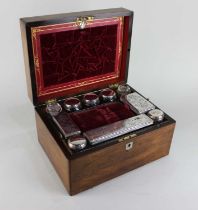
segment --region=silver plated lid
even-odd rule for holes
[[[68,111],[76,111],[81,109],[82,108],[81,103],[79,99],[74,97],[70,97],[70,98],[65,99],[64,104],[65,109]]]
[[[100,95],[100,97],[101,97],[103,101],[107,102],[110,101],[114,101],[116,99],[116,95],[115,91],[109,88],[108,88],[101,90]]]
[[[97,94],[93,93],[88,93],[84,95],[83,98],[84,105],[88,107],[95,106],[99,104],[100,103],[99,96]]]
[[[87,141],[85,137],[81,136],[73,136],[68,139],[68,144],[70,148],[70,149],[75,150],[80,150],[85,148],[87,144]]]
[[[62,110],[62,108],[60,104],[55,100],[49,100],[47,103],[46,108],[46,112],[50,114],[52,116],[57,116]]]
[[[151,110],[155,109],[155,107],[152,103],[142,96],[136,92],[134,92],[129,94],[128,94],[125,96],[124,97],[126,101],[130,107],[135,113],[140,114],[146,113]]]
[[[119,85],[117,89],[117,93],[121,95],[125,95],[129,93],[131,93],[131,89],[129,85],[125,84],[121,85]]]
[[[156,122],[162,121],[164,118],[164,112],[158,109],[154,109],[148,112],[148,116]]]

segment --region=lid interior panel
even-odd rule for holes
[[[115,17],[111,18],[97,19],[87,24],[85,29],[79,29],[79,26],[74,22],[33,27],[31,28],[32,46],[33,54],[36,85],[36,93],[39,101],[43,101],[51,98],[55,98],[70,95],[77,94],[81,92],[104,87],[108,84],[123,82],[126,77],[125,57],[127,53],[128,39],[128,34],[126,35],[128,29],[129,19],[128,17]]]

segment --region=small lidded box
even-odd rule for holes
[[[21,27],[27,83],[28,87],[28,94],[35,107],[36,121],[39,141],[58,173],[70,195],[76,194],[89,188],[168,154],[175,125],[175,121],[155,105],[144,97],[133,88],[127,84],[128,69],[131,43],[133,12],[123,8],[91,11],[25,18],[21,18]]]

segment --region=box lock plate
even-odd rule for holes
[[[133,146],[133,142],[130,142],[126,143],[125,149],[127,150],[125,151],[131,150]]]
[[[125,141],[137,136],[136,134],[132,134],[128,136],[125,136],[125,137],[118,140],[118,141],[123,143]],[[133,141],[131,141],[125,144],[125,150],[128,151],[132,149],[133,147]]]

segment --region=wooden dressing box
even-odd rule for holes
[[[74,151],[69,148],[66,137],[65,139],[60,130],[46,111],[46,105],[48,100],[55,99],[63,106],[65,98],[79,96],[91,92],[96,92],[108,87],[117,88],[118,85],[127,83],[128,68],[131,45],[131,41],[133,17],[133,12],[123,8],[110,9],[72,13],[26,18],[20,18],[23,45],[28,94],[35,108],[36,122],[38,135],[38,139],[53,165],[70,195],[73,195],[134,169],[164,156],[168,155],[175,126],[175,120],[166,114],[163,121],[95,145],[88,145],[83,149],[79,151]],[[100,110],[96,107],[88,114],[80,115],[79,122],[81,127],[88,130],[96,127],[105,123],[97,114]],[[113,110],[117,120],[121,120],[126,118],[128,112],[131,117],[132,111],[126,110],[120,103],[116,102],[112,105],[106,104],[103,106]],[[135,91],[131,86],[131,91]],[[128,145],[131,149],[126,149]]]

